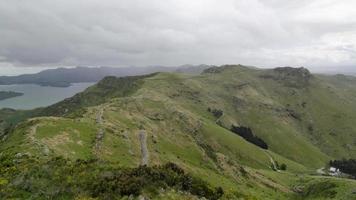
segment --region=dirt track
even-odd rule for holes
[[[141,165],[148,165],[149,161],[149,156],[147,146],[147,138],[145,130],[140,130],[139,133],[139,137],[141,148]]]

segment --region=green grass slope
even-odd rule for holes
[[[58,156],[71,160],[81,159],[86,160],[96,159],[100,162],[108,162],[117,167],[138,167],[145,159],[151,167],[172,161],[188,172],[203,179],[214,187],[221,186],[225,192],[223,199],[287,199],[294,198],[317,199],[320,192],[313,189],[313,185],[324,184],[325,178],[316,178],[307,174],[323,166],[331,159],[351,156],[356,154],[355,129],[353,125],[356,115],[355,79],[351,77],[312,75],[306,69],[282,68],[263,70],[238,65],[209,68],[200,75],[188,75],[176,73],[160,73],[144,76],[120,78],[108,77],[85,91],[52,106],[42,109],[38,115],[47,116],[29,119],[17,125],[0,146],[1,152],[17,155],[26,155],[38,157],[45,160]],[[268,151],[250,143],[229,130],[232,125],[250,127],[254,135],[264,140],[269,146]],[[343,181],[332,180],[336,198],[347,188]],[[287,172],[274,172],[272,168],[274,162],[287,164]],[[301,195],[293,188],[302,183],[303,189]],[[213,109],[222,111],[222,115],[217,116],[210,112]],[[179,194],[167,192],[173,198],[179,199]],[[305,179],[301,180],[296,174],[302,174]],[[347,195],[352,195],[352,190],[347,190]],[[350,185],[356,184],[350,180]]]

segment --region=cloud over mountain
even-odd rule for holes
[[[0,0],[0,66],[44,66],[107,65],[117,66],[136,65],[177,65],[187,63],[196,64],[205,63],[210,64],[241,63],[262,66],[304,65],[316,68],[329,67],[348,67],[356,64],[356,2],[352,0],[337,1],[333,0],[293,0],[288,2],[280,0],[228,0],[224,1],[212,0],[168,0],[164,1],[154,0],[76,0],[54,0],[50,1],[40,0],[28,1],[14,0],[10,1]]]

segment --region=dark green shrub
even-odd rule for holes
[[[284,170],[284,172],[287,168],[286,164],[282,163],[279,168],[280,170]]]
[[[260,147],[264,149],[268,149],[268,147],[267,143],[260,138],[253,134],[251,129],[247,127],[242,126],[238,126],[232,125],[230,130],[234,133],[235,133],[242,137],[243,138],[247,141]]]
[[[135,168],[119,168],[114,165],[93,159],[91,160],[80,160],[72,161],[59,156],[48,160],[42,160],[27,156],[20,156],[0,154],[0,171],[2,180],[6,180],[6,185],[0,185],[0,196],[6,199],[26,199],[30,198],[41,199],[74,199],[77,195],[82,194],[101,199],[114,199],[123,196],[137,196],[141,194],[143,190],[149,190],[153,194],[158,194],[158,188],[174,188],[180,191],[185,191],[195,195],[209,199],[219,199],[223,194],[222,188],[211,188],[205,181],[184,172],[184,170],[174,163],[168,163],[164,165],[151,167],[143,166]]]
[[[209,107],[208,110],[208,112],[212,113],[214,116],[214,117],[219,118],[223,115],[223,111],[219,109],[214,109],[216,108],[213,109]]]

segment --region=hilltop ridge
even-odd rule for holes
[[[119,77],[143,75],[158,72],[176,72],[194,74],[199,74],[203,70],[211,66],[208,65],[184,65],[182,66],[173,66],[169,67],[161,66],[133,67],[86,67],[80,66],[72,68],[64,68],[62,67],[53,69],[49,69],[33,74],[26,74],[15,76],[0,76],[0,85],[25,84],[36,84],[41,86],[64,87],[69,87],[72,83],[95,82],[99,81],[107,76],[115,76]]]

